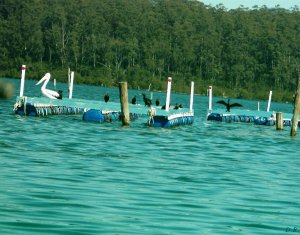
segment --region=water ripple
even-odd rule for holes
[[[122,127],[119,122],[102,124],[82,122],[80,116],[60,116],[41,118],[16,116],[11,112],[15,100],[1,101],[0,156],[1,167],[0,176],[0,234],[157,234],[284,234],[295,228],[299,230],[300,204],[299,188],[300,174],[300,163],[298,151],[299,137],[290,138],[288,129],[279,132],[271,127],[250,125],[209,122],[205,120],[207,97],[195,96],[196,117],[193,125],[168,129],[146,127],[141,119],[132,123],[130,127]],[[118,101],[117,89],[82,86],[78,86],[79,94],[98,94],[108,89],[114,100]],[[174,99],[189,101],[188,96],[180,94],[171,94]],[[275,104],[283,110],[289,110],[290,106],[283,104]],[[254,105],[252,101],[242,101],[245,107]],[[163,98],[160,92],[153,95]],[[131,95],[140,91],[130,91]],[[64,84],[58,84],[67,90]],[[28,87],[32,81],[26,82]]]

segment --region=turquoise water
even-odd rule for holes
[[[260,126],[249,124],[206,122],[207,97],[194,96],[195,120],[193,125],[166,129],[145,127],[143,119],[132,122],[130,127],[122,127],[120,122],[102,124],[83,122],[80,116],[22,117],[14,115],[12,108],[18,94],[19,80],[11,80],[16,86],[15,96],[8,100],[0,100],[0,226],[0,234],[169,234],[300,234],[300,137],[293,138],[289,136],[290,129],[286,128],[282,131],[276,131],[274,127]],[[87,99],[102,99],[105,92],[109,92],[112,101],[119,101],[118,89],[79,85],[75,84],[73,97]],[[26,81],[24,94],[30,96],[38,96],[42,93],[33,81]],[[171,103],[182,103],[185,107],[189,107],[189,95],[171,93]],[[292,112],[291,104],[272,103],[271,109],[286,112]],[[256,109],[256,101],[239,100],[246,109]],[[63,89],[67,97],[66,84],[57,83],[57,89]],[[154,98],[164,99],[165,94],[154,92]],[[129,97],[142,91],[129,90]],[[260,109],[266,109],[267,102],[261,102]]]

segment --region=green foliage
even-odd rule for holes
[[[270,9],[265,7],[243,8],[228,11],[221,5],[212,8],[194,0],[120,0],[116,1],[108,0],[64,0],[56,1],[34,0],[0,0],[0,76],[18,77],[20,73],[19,67],[23,64],[27,65],[27,75],[32,79],[39,79],[44,73],[49,72],[59,81],[66,81],[68,67],[75,72],[75,79],[77,83],[111,86],[116,86],[119,81],[128,81],[129,88],[148,89],[150,83],[153,90],[166,90],[166,77],[173,76],[173,89],[177,92],[190,92],[190,81],[195,81],[195,93],[206,94],[208,85],[214,85],[214,95],[256,99],[266,98],[270,89],[274,90],[274,100],[289,100],[292,95],[298,74],[300,53],[300,13],[298,8],[287,10],[278,7]]]

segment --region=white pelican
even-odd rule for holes
[[[50,73],[46,73],[44,76],[36,85],[38,85],[44,81],[43,86],[42,84],[41,90],[44,96],[45,96],[51,99],[56,99],[60,96],[58,92],[48,89],[46,89],[46,87],[51,77]]]

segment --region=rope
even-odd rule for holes
[[[154,117],[156,114],[156,109],[151,106],[149,109],[147,114],[149,115],[147,116],[150,116],[148,120],[148,124],[149,126],[152,120],[152,123],[154,123]]]
[[[13,111],[17,111],[19,107],[20,108],[21,108],[23,104],[24,107],[23,110],[26,116],[26,97],[20,97],[20,98],[14,105]]]

